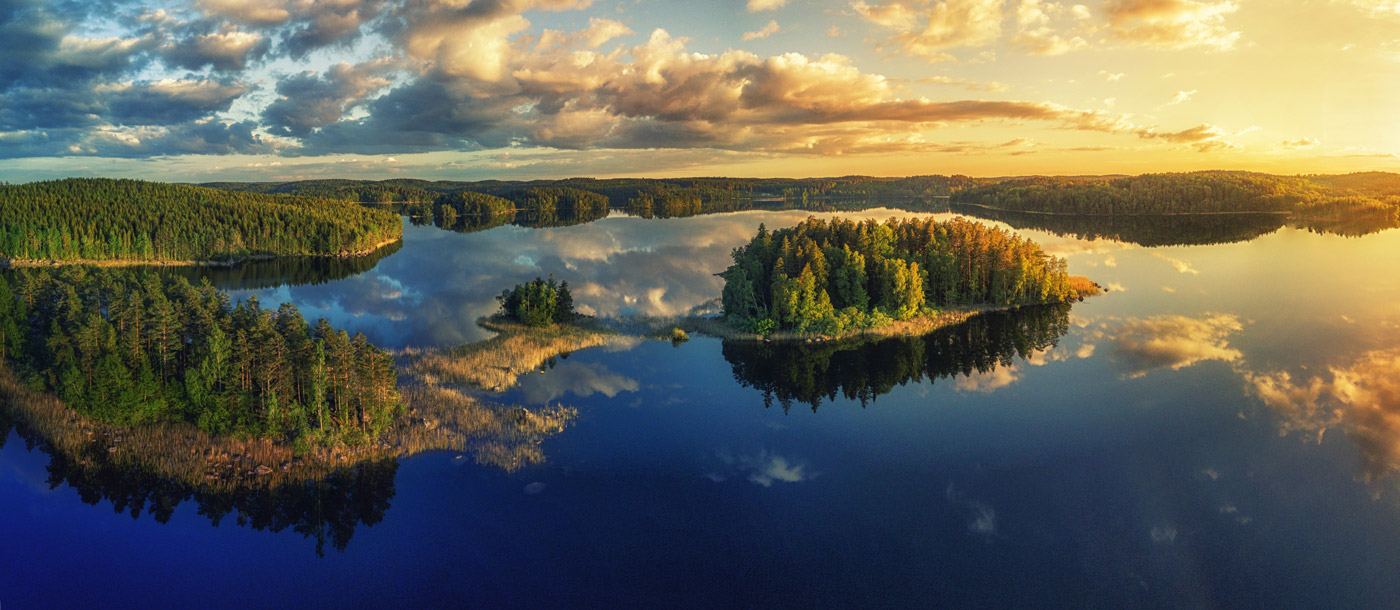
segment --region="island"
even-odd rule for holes
[[[734,264],[724,272],[722,333],[731,338],[802,339],[835,339],[864,334],[923,334],[983,311],[1029,305],[1072,302],[1099,293],[1099,287],[1086,278],[1069,276],[1065,261],[1046,254],[1037,244],[1007,231],[959,218],[943,221],[928,218],[885,221],[807,220],[794,227],[771,232],[761,225],[753,240],[733,253]]]

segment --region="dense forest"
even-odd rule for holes
[[[381,181],[317,180],[276,183],[212,182],[201,186],[243,192],[299,194],[365,202],[430,201],[433,196],[460,191],[469,191],[504,197],[512,193],[535,188],[570,188],[604,195],[613,207],[626,207],[629,201],[644,194],[654,197],[697,197],[706,202],[739,198],[886,198],[945,197],[957,191],[993,181],[965,176],[926,175],[907,177],[852,176],[796,179],[707,177],[655,179],[626,178],[614,179],[575,178],[557,180],[509,181],[437,181],[394,179]]]
[[[734,264],[724,272],[723,309],[727,320],[762,335],[777,330],[829,333],[883,325],[891,319],[900,320],[931,312],[932,307],[973,304],[1018,305],[1065,302],[1079,296],[1071,286],[1065,262],[1045,254],[1037,245],[1006,231],[958,218],[943,223],[932,219],[891,220],[887,222],[809,219],[794,227],[769,233],[763,225],[750,243],[733,251]]]
[[[1290,213],[1296,217],[1316,219],[1341,219],[1374,218],[1393,221],[1400,219],[1400,191],[1393,174],[1314,177],[1282,176],[1245,172],[1195,172],[1168,174],[1147,174],[1131,177],[1087,178],[1034,177],[1013,179],[959,191],[952,196],[953,202],[984,206],[1004,210],[1043,213],[1110,215],[1188,213]]]
[[[902,337],[863,341],[859,343],[725,342],[721,348],[737,382],[763,392],[765,406],[772,406],[775,400],[786,412],[794,402],[809,404],[814,413],[823,401],[833,401],[839,396],[858,401],[864,406],[901,385],[990,372],[1054,346],[1069,329],[1069,305],[1058,304],[987,313],[919,337]]]
[[[576,318],[572,297],[567,281],[558,284],[551,274],[547,281],[537,277],[534,281],[517,285],[512,289],[505,290],[497,297],[502,313],[509,319],[528,326],[545,326],[556,323],[568,323]]]
[[[401,223],[392,213],[320,198],[240,193],[205,188],[129,180],[91,179],[69,179],[16,185],[0,185],[0,257],[25,260],[218,260],[256,255],[337,255],[367,252],[401,236]]]
[[[392,358],[358,334],[353,337],[322,320],[310,327],[295,307],[286,303],[275,311],[263,309],[255,297],[231,306],[228,296],[205,282],[196,288],[182,277],[162,277],[152,272],[71,267],[58,270],[21,270],[0,275],[0,358],[34,389],[54,393],[73,409],[108,423],[126,425],[158,421],[188,421],[213,434],[243,434],[296,441],[359,444],[376,437],[397,415],[401,408]]]
[[[507,193],[503,197],[514,203],[515,210],[532,212],[567,210],[579,212],[607,210],[609,203],[608,197],[600,194],[580,189],[567,187],[531,187]]]

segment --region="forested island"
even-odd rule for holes
[[[402,226],[396,214],[333,200],[295,195],[270,195],[131,180],[72,178],[18,185],[0,185],[0,256],[13,264],[27,261],[88,262],[177,262],[245,260],[250,257],[298,255],[345,256],[366,254],[401,238]]]
[[[780,331],[834,335],[883,327],[894,321],[936,317],[938,307],[998,307],[1069,302],[1097,292],[1097,287],[1085,279],[1069,277],[1065,261],[1046,255],[1036,244],[1006,231],[961,219],[942,222],[932,219],[891,220],[887,222],[809,219],[794,227],[771,232],[761,225],[755,238],[732,254],[735,263],[724,272],[723,311],[728,325],[764,336]]]

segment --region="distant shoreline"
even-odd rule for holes
[[[174,260],[152,259],[133,260],[113,259],[84,259],[66,260],[18,259],[0,258],[0,268],[52,268],[77,265],[103,267],[155,266],[176,267],[208,267],[231,268],[249,262],[265,261],[283,258],[356,258],[370,255],[387,246],[402,241],[402,236],[379,243],[369,249],[353,252],[345,252],[333,254],[265,254],[249,255],[223,260]]]
[[[1123,216],[1146,217],[1171,216],[1242,216],[1265,215],[1294,216],[1295,212],[1289,211],[1227,211],[1205,212],[1149,212],[1127,213],[1091,213],[1018,210],[964,202],[950,201],[950,206],[955,205],[975,207],[998,212],[1042,215],[1051,216],[1088,217],[1116,217]]]

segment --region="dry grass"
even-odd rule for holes
[[[960,323],[980,313],[1008,309],[1004,307],[979,306],[944,309],[933,316],[920,316],[900,321],[893,321],[877,328],[852,330],[838,334],[804,333],[785,331],[763,335],[739,330],[717,317],[676,317],[632,318],[626,321],[625,325],[629,332],[643,336],[670,339],[675,328],[683,332],[698,333],[727,340],[746,341],[837,341],[863,337],[906,336],[927,334],[944,327]]]
[[[547,406],[534,409],[512,408],[485,403],[456,389],[413,382],[400,390],[409,408],[409,418],[392,432],[387,440],[404,456],[431,451],[451,451],[472,454],[478,464],[494,466],[510,472],[525,466],[542,463],[545,459],[541,446],[542,441],[563,432],[577,417],[577,409],[561,406]]]
[[[256,486],[271,486],[323,478],[347,463],[392,456],[395,451],[383,445],[358,448],[322,449],[311,454],[298,456],[289,445],[264,439],[224,437],[213,437],[192,425],[163,423],[127,428],[108,425],[76,412],[51,395],[32,392],[7,369],[0,366],[0,403],[55,450],[84,464],[100,461],[149,471],[202,488],[220,490]]]
[[[447,383],[468,385],[494,391],[502,391],[516,385],[519,376],[538,369],[551,358],[591,347],[608,346],[633,346],[639,339],[614,330],[604,328],[590,322],[534,328],[492,318],[479,321],[480,326],[499,333],[493,338],[448,349],[432,350],[409,348],[399,352],[404,370],[426,385],[435,386]]]
[[[30,391],[7,369],[0,366],[0,408],[5,409],[53,450],[83,465],[106,464],[149,472],[208,491],[229,491],[319,480],[351,464],[441,450],[472,454],[477,462],[511,471],[545,461],[541,441],[563,432],[578,416],[575,408],[550,406],[529,410],[486,403],[452,388],[413,382],[401,385],[407,415],[373,444],[354,447],[319,447],[299,456],[290,444],[266,439],[211,436],[193,425],[178,423],[149,424],[130,428],[107,425],[70,409],[54,396]]]
[[[1070,276],[1069,280],[1070,288],[1076,292],[1081,297],[1090,297],[1102,294],[1102,289],[1100,285],[1084,276]]]

